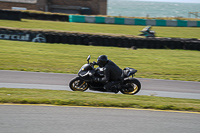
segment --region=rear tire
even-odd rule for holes
[[[126,88],[128,87],[125,88],[121,88],[123,89],[119,91],[121,91],[121,93],[130,95],[134,95],[139,92],[141,88],[141,84],[140,81],[134,78],[130,79],[129,79],[125,81],[124,80],[124,85],[129,86],[131,87]]]
[[[82,91],[80,92],[86,91],[89,87],[88,83],[82,80],[80,79],[82,78],[77,77],[73,79],[72,79],[69,84],[70,89],[74,91]]]

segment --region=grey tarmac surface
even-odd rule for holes
[[[66,74],[54,73],[34,72],[14,71],[0,70],[0,87],[15,88],[29,88],[42,89],[63,90],[70,90],[69,86],[68,85],[71,79],[77,76],[76,74]],[[149,95],[167,97],[181,98],[200,99],[200,82],[180,81],[169,80],[149,79],[143,79],[139,78],[140,81],[142,85],[142,89],[141,90],[137,95]]]
[[[122,109],[100,108],[74,107],[58,106],[37,106],[15,105],[0,105],[0,132],[3,133],[132,133],[130,132],[137,133],[199,133],[200,129],[200,114],[190,113],[170,112],[158,111],[144,110]]]
[[[146,110],[123,109],[105,108],[96,108],[78,107],[56,106],[48,106],[6,105],[0,104],[0,133],[104,133],[128,133],[132,132],[141,133],[199,133],[200,129],[200,113],[172,112]],[[62,90],[69,89],[68,84],[71,79],[77,75],[71,74],[43,73],[31,72],[7,71],[0,71],[0,87],[21,88],[32,88],[45,89]],[[200,93],[199,86],[199,82],[191,82],[177,81],[163,80],[139,79],[142,83],[143,87],[139,95],[143,94],[160,96],[163,92],[165,97],[174,94],[176,98],[179,93],[181,97],[198,97]]]

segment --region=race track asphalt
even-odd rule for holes
[[[199,133],[200,129],[200,114],[196,113],[187,113],[158,111],[148,110],[125,109],[103,108],[74,107],[58,106],[38,106],[16,105],[0,105],[0,132],[3,133],[133,133],[195,133]]]
[[[16,105],[0,104],[0,133],[105,133],[128,133],[132,132],[139,133],[199,133],[200,129],[200,114],[192,112],[160,111],[150,110],[128,109],[84,107],[53,106],[29,105]],[[69,90],[68,84],[70,80],[77,76],[73,74],[43,73],[35,72],[6,71],[0,71],[0,87],[17,88],[30,88],[42,89],[65,90]],[[199,88],[200,83],[198,82],[173,81],[165,80],[139,79],[142,84],[142,89],[138,95],[150,95],[172,97],[183,97],[200,99],[200,92]]]
[[[0,87],[15,88],[28,88],[43,89],[64,90],[70,90],[69,86],[68,85],[71,79],[77,76],[76,74],[66,74],[54,73],[34,72],[14,71],[0,70]],[[141,90],[137,95],[149,95],[167,97],[181,98],[200,99],[200,82],[184,81],[165,80],[153,79],[149,79],[139,78],[140,81],[142,85],[142,89]]]

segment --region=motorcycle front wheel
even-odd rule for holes
[[[87,90],[89,87],[88,83],[83,80],[82,81],[79,77],[75,77],[77,78],[72,79],[69,84],[70,89],[74,91],[82,91],[82,92]]]
[[[133,95],[139,92],[141,88],[141,84],[140,81],[134,78],[132,79],[131,79],[124,81],[124,89],[123,87],[121,91],[120,89],[121,93],[131,95]]]

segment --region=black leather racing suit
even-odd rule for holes
[[[108,91],[112,91],[112,88],[111,87],[116,84],[120,82],[117,81],[120,81],[122,77],[122,69],[119,68],[115,63],[110,60],[108,60],[107,64],[103,67],[104,69],[104,77],[96,79],[99,81],[97,82],[101,82],[105,84],[104,86],[104,90],[105,89]]]

